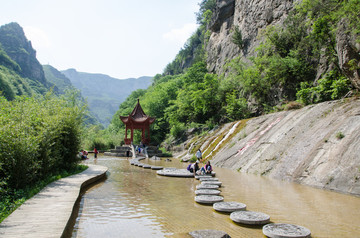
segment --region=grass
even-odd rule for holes
[[[341,132],[337,132],[336,136],[337,140],[338,138],[339,140],[344,138],[346,136]]]
[[[249,119],[243,119],[245,120],[241,120],[241,121],[236,127],[234,131],[227,139],[223,141],[221,145],[214,151],[215,148],[221,140],[225,137],[228,132],[228,130],[223,131],[223,133],[218,136],[216,140],[214,140],[209,146],[211,147],[207,150],[207,154],[202,157],[205,157],[213,151],[213,154],[217,154],[215,153],[220,150],[224,146],[236,135],[246,126],[248,120],[251,120]],[[235,122],[229,127],[231,128],[237,122]],[[211,157],[207,159],[211,159]]]
[[[69,171],[62,171],[58,173],[49,176],[45,179],[39,182],[32,186],[25,188],[25,189],[2,192],[7,195],[0,197],[0,223],[21,205],[27,200],[29,199],[39,192],[45,187],[49,184],[53,182],[62,178],[70,176],[81,172],[87,169],[89,167],[84,165],[79,164],[78,166],[73,169]]]

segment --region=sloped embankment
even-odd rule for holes
[[[315,105],[311,105],[298,110],[285,111],[225,125],[221,128],[200,138],[196,138],[186,143],[190,146],[187,152],[179,156],[186,157],[196,149],[201,148],[206,158],[211,160],[214,165],[228,168],[242,172],[267,176],[277,179],[296,182],[306,185],[360,195],[360,99],[352,99],[327,102]]]

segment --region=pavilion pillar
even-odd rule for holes
[[[126,139],[127,139],[127,135],[128,127],[126,124],[125,138]]]
[[[133,141],[133,127],[131,127],[131,144]]]

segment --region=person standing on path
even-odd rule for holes
[[[197,160],[201,162],[202,160],[202,153],[200,149],[198,149],[198,151],[196,153]]]
[[[95,146],[94,148],[94,157],[96,160],[97,157],[98,152],[99,153],[96,148]]]

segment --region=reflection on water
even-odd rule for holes
[[[228,214],[219,213],[214,211],[211,206],[200,205],[194,202],[194,195],[195,187],[200,181],[190,178],[177,178],[158,176],[156,171],[130,165],[126,158],[115,158],[101,156],[95,161],[91,160],[87,163],[95,163],[109,167],[108,179],[90,189],[84,194],[80,204],[80,209],[73,233],[73,237],[185,237],[189,231],[204,229],[213,229],[225,231],[232,237],[263,237],[261,227],[253,228],[238,225],[231,221]],[[219,179],[223,184],[220,195],[224,196],[224,201],[235,201],[245,203],[248,210],[265,212],[271,216],[271,222],[291,223],[307,227],[312,231],[312,237],[360,237],[360,198],[299,185],[236,172],[227,169],[215,168]],[[145,163],[171,167],[185,168],[186,164],[175,161],[171,162],[149,160]]]

